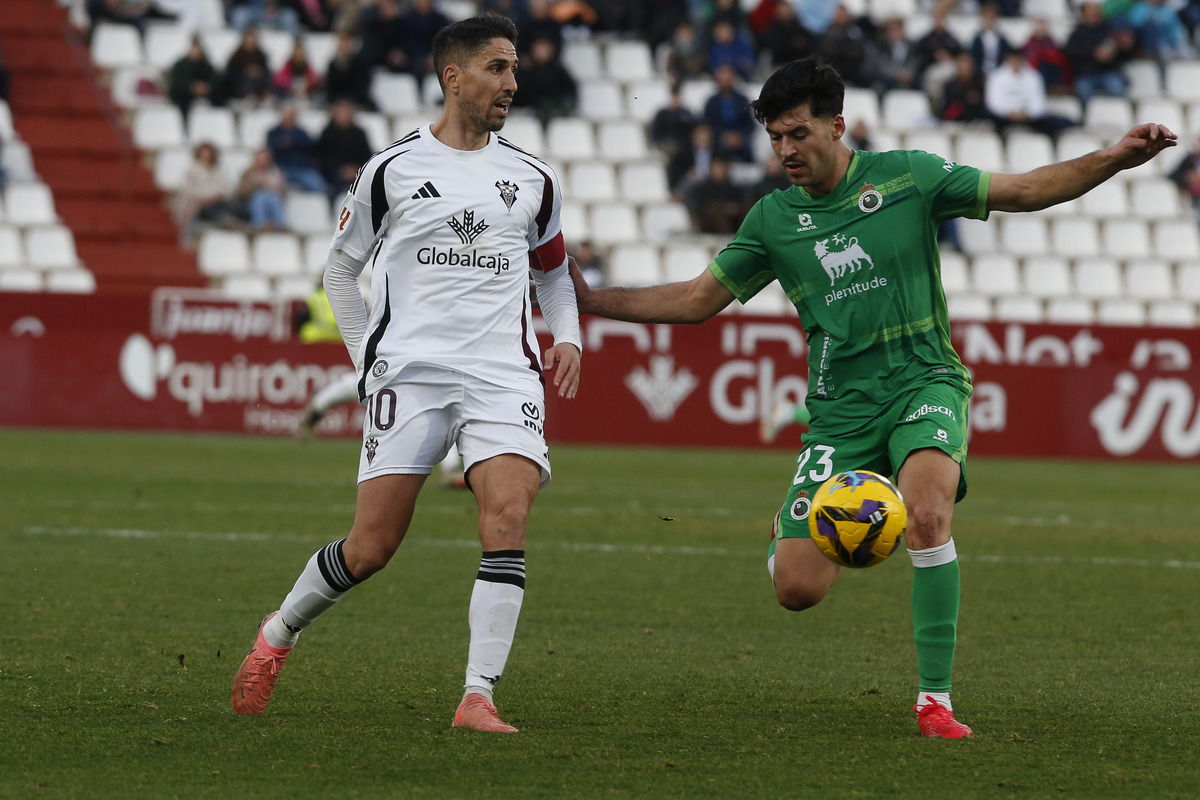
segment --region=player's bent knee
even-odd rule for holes
[[[781,583],[777,581],[775,587],[776,597],[780,605],[791,611],[802,611],[813,607],[819,603],[828,592],[828,587],[819,587],[798,583]]]
[[[347,568],[356,579],[361,581],[381,570],[388,564],[398,548],[399,540],[394,543],[368,539],[364,541],[354,541],[352,537],[343,548]]]

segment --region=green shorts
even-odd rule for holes
[[[856,428],[848,431],[844,425],[836,431],[827,430],[814,418],[815,427],[803,436],[805,446],[798,456],[797,468],[780,515],[776,536],[783,538],[810,537],[808,519],[812,497],[823,483],[836,473],[852,469],[865,469],[893,478],[910,453],[921,449],[936,448],[946,453],[960,465],[961,471],[956,501],[962,500],[967,491],[966,456],[969,389],[940,381],[902,395],[885,406],[865,406]],[[842,406],[837,415],[843,419],[854,419],[853,409]],[[770,552],[774,552],[774,536]]]

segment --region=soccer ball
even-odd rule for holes
[[[809,518],[809,528],[812,539],[822,553],[836,564],[853,568],[865,568],[882,562],[897,549],[907,525],[907,510],[899,491],[887,478],[867,470],[851,470],[836,474],[820,487],[813,498]]]

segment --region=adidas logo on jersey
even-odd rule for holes
[[[415,200],[422,198],[441,197],[440,194],[431,182],[427,181],[416,193],[410,197]]]

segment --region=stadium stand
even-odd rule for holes
[[[221,19],[220,2],[203,0],[190,24],[155,20],[141,32],[131,26],[99,22],[87,38],[71,31],[88,27],[83,0],[8,0],[0,17],[0,41],[13,76],[12,107],[0,101],[0,137],[8,183],[0,217],[0,290],[90,291],[96,288],[209,285],[235,297],[300,296],[320,273],[334,219],[327,196],[294,190],[285,197],[290,230],[249,235],[240,230],[206,229],[191,248],[182,247],[166,208],[200,141],[218,146],[222,171],[234,183],[279,117],[276,106],[194,106],[186,119],[164,96],[164,76],[196,35],[213,65],[224,65],[241,37]],[[988,222],[959,221],[961,251],[945,250],[942,274],[952,314],[961,318],[1116,324],[1191,325],[1200,317],[1200,233],[1194,207],[1165,176],[1179,159],[1166,158],[1104,185],[1083,198],[1033,215],[994,214]],[[576,116],[542,120],[514,112],[502,135],[545,159],[558,171],[564,191],[563,222],[569,241],[592,240],[603,250],[609,281],[636,285],[692,277],[726,238],[696,235],[686,211],[666,185],[665,156],[648,143],[647,129],[656,112],[666,105],[672,80],[664,52],[629,34],[609,32],[566,37],[562,58],[581,88]],[[876,150],[896,146],[928,150],[983,169],[1022,171],[1101,148],[1137,121],[1160,120],[1191,141],[1200,122],[1200,63],[1138,58],[1126,64],[1127,96],[1093,98],[1084,109],[1073,96],[1050,96],[1050,108],[1082,123],[1054,138],[1014,127],[999,135],[989,124],[938,123],[922,90],[848,87],[844,112],[849,126],[864,123]],[[369,89],[376,108],[359,110],[356,119],[376,149],[437,118],[441,96],[435,77],[375,71]],[[1074,25],[1068,0],[1023,0],[1021,16],[1000,21],[1005,36],[1018,46],[1028,37],[1032,17],[1044,17],[1060,43]],[[914,39],[930,29],[930,19],[916,0],[871,0],[854,5],[876,23],[899,14]],[[336,51],[336,33],[306,30],[300,37],[313,67],[322,74]],[[284,63],[295,44],[290,34],[261,30],[261,46],[272,69]],[[710,77],[685,79],[680,87],[683,104],[698,114],[715,89]],[[738,184],[753,185],[771,151],[764,133],[752,142],[756,162],[734,169]],[[319,97],[301,103],[299,122],[316,138],[329,119]],[[979,29],[977,14],[953,13],[948,28],[965,44]],[[781,313],[788,309],[782,293],[771,292],[751,304],[746,313]],[[462,0],[438,4],[453,19],[477,12],[478,4]],[[741,91],[753,98],[768,72],[765,63]]]

